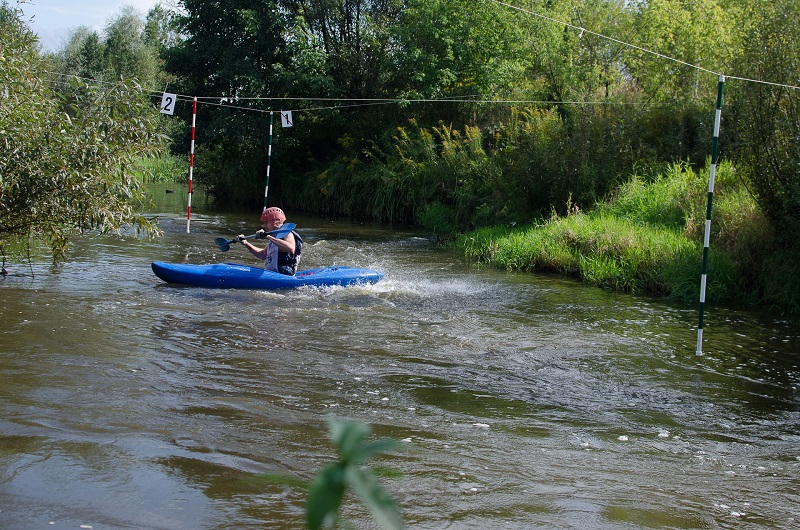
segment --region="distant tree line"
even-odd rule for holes
[[[230,0],[222,2],[180,0],[177,10],[167,12],[170,39],[164,39],[160,56],[176,91],[184,94],[226,97],[237,106],[276,110],[293,107],[295,128],[279,130],[274,144],[273,199],[293,209],[429,225],[446,233],[490,222],[527,222],[571,204],[590,207],[635,172],[655,174],[678,160],[702,167],[710,151],[718,73],[797,86],[800,69],[796,29],[800,24],[800,7],[792,0],[779,0],[766,6],[749,0],[642,0],[516,0],[519,11],[489,0]],[[721,152],[732,161],[770,219],[792,237],[800,225],[799,90],[735,79],[727,81]],[[257,205],[265,173],[267,114],[204,106],[196,176],[220,201]],[[179,153],[188,143],[186,126],[174,144]],[[369,104],[380,98],[403,98],[404,104]],[[339,105],[322,99],[254,100],[253,98],[339,98]],[[652,50],[675,61],[642,50]]]

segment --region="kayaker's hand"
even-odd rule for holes
[[[246,241],[246,237],[242,234],[236,236],[235,241],[239,243],[243,243]]]
[[[259,239],[264,239],[266,236],[266,231],[262,229],[261,229],[257,232],[256,233],[256,238]]]

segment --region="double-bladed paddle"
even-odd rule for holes
[[[246,239],[252,238],[260,236],[272,235],[276,237],[282,237],[289,234],[297,225],[294,223],[286,223],[281,228],[267,232],[262,231],[246,237]],[[230,244],[236,242],[236,238],[229,240],[223,237],[215,238],[215,242],[222,252],[227,252],[230,248]]]

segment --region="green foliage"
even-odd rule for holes
[[[577,213],[564,217],[553,217],[542,225],[522,230],[510,230],[500,237],[478,231],[464,240],[469,255],[506,269],[537,270],[574,275],[591,285],[629,292],[647,293],[663,295],[671,291],[669,284],[672,260],[685,254],[700,253],[698,245],[687,240],[680,232],[659,227],[644,226],[611,216]]]
[[[553,215],[544,223],[524,228],[483,228],[460,237],[458,244],[463,247],[467,256],[506,269],[555,272],[576,277],[591,285],[623,291],[665,296],[688,302],[698,300],[707,195],[707,179],[684,164],[676,164],[652,178],[634,177],[618,189],[610,201],[599,204],[589,213],[576,212],[564,217]],[[718,166],[712,221],[708,300],[715,302],[768,305],[788,312],[800,312],[800,283],[794,253],[783,248],[766,219],[729,164]]]
[[[307,47],[318,46],[323,53],[325,74],[333,81],[340,96],[354,98],[373,97],[380,94],[391,67],[388,58],[393,43],[389,37],[389,30],[399,14],[404,2],[396,0],[369,1],[365,0],[329,1],[280,1],[281,7],[297,20],[302,33],[296,32],[296,36],[303,38]]]
[[[456,213],[453,208],[438,202],[426,205],[419,215],[419,223],[424,227],[431,230],[437,238],[446,238],[450,237],[458,232],[457,228],[454,224]]]
[[[763,287],[763,292],[757,302],[768,307],[783,311],[787,311],[797,314],[800,310],[800,283],[798,279],[800,275],[800,252],[793,248],[781,248],[764,256],[761,283]]]
[[[142,39],[145,45],[158,50],[159,54],[179,44],[181,39],[177,29],[177,25],[170,12],[159,3],[154,6],[147,14]]]
[[[537,91],[542,99],[552,101],[592,101],[600,98],[613,99],[624,84],[626,76],[618,68],[624,48],[613,42],[590,33],[576,31],[540,17],[517,17],[518,22],[527,28],[526,46],[531,50],[530,59],[532,63],[530,74],[539,80]],[[631,13],[622,2],[601,0],[571,0],[556,2],[540,0],[536,2],[520,2],[524,8],[530,8],[537,13],[544,13],[553,19],[568,22],[577,27],[585,28],[601,34],[615,36],[629,31],[632,24]],[[573,109],[565,106],[558,109],[571,125],[574,116]]]
[[[137,174],[138,178],[141,182],[185,182],[187,178],[188,165],[189,163],[187,157],[180,157],[169,154],[161,153],[155,156],[141,159],[137,163],[142,169],[141,173]]]
[[[284,27],[290,25],[286,13],[279,10],[275,1],[253,2],[246,0],[238,0],[231,2],[210,2],[202,0],[183,0],[181,11],[173,14],[172,22],[183,37],[178,43],[164,51],[167,69],[176,78],[174,91],[184,94],[210,95],[217,98],[208,105],[200,104],[197,117],[199,134],[196,140],[196,163],[194,177],[198,185],[206,187],[221,203],[257,203],[263,196],[268,145],[269,114],[239,110],[230,107],[262,109],[262,105],[250,99],[285,93],[285,68],[290,62],[284,37]],[[181,137],[175,138],[174,148],[183,152],[189,144],[189,129],[185,128]],[[184,116],[191,116],[186,104],[176,110]]]
[[[422,128],[413,119],[382,144],[374,144],[367,153],[368,163],[356,151],[356,146],[350,137],[341,138],[340,143],[348,153],[321,173],[306,196],[320,195],[324,203],[316,207],[332,212],[353,215],[368,215],[397,222],[423,222],[444,237],[471,225],[479,200],[487,194],[488,177],[492,169],[482,146],[482,138],[478,128],[466,127],[463,132],[442,123],[430,129]]]
[[[759,83],[731,81],[726,92],[729,96],[733,144],[733,155],[741,169],[761,208],[787,245],[796,241],[800,234],[800,90],[776,87]],[[743,40],[741,50],[734,62],[736,70],[743,76],[796,86],[800,69],[800,50],[797,43],[796,28],[800,26],[800,9],[794,0],[778,0],[762,5],[748,4],[743,19]]]
[[[163,66],[158,53],[157,43],[151,43],[152,39],[147,32],[144,21],[139,14],[131,5],[123,8],[106,26],[102,35],[84,26],[79,27],[72,32],[64,48],[57,55],[58,62],[57,66],[58,74],[63,77],[75,76],[96,81],[116,82],[121,79],[134,79],[146,89],[151,89],[162,84],[167,77],[162,74]]]
[[[58,67],[59,73],[65,76],[74,76],[90,79],[103,74],[107,69],[104,46],[98,34],[83,25],[74,30],[64,48],[59,54],[59,63]]]
[[[405,526],[396,504],[380,484],[371,470],[362,466],[368,461],[378,454],[394,447],[396,442],[389,440],[365,441],[370,431],[369,426],[361,423],[340,421],[333,418],[328,418],[330,437],[337,449],[339,460],[323,469],[312,484],[308,497],[306,513],[308,527],[313,530],[336,525],[340,520],[340,508],[348,488],[352,488],[359,496],[381,527],[387,529],[399,529]]]
[[[700,206],[698,193],[689,193],[703,186],[706,181],[687,164],[678,164],[671,165],[665,174],[659,174],[652,180],[635,174],[617,189],[612,200],[598,205],[596,210],[641,225],[656,225],[681,230],[686,226],[688,219],[693,218],[695,212],[688,209],[694,206]],[[687,196],[693,196],[695,201],[687,201]],[[701,212],[705,215],[705,209]]]
[[[628,28],[630,32],[626,40],[677,61],[666,61],[653,55],[631,48],[624,49],[625,63],[630,74],[639,84],[647,97],[662,102],[668,102],[672,108],[682,108],[686,103],[701,98],[712,102],[716,93],[716,76],[698,71],[678,62],[701,66],[719,71],[728,60],[737,36],[737,25],[733,22],[736,11],[725,7],[717,0],[649,0],[645,2],[631,2],[633,17]]]
[[[75,230],[111,231],[132,224],[153,234],[157,229],[135,213],[135,208],[145,197],[134,175],[137,160],[153,154],[160,141],[155,132],[157,114],[136,83],[121,82],[100,87],[73,80],[73,94],[82,93],[81,105],[70,105],[70,114],[58,110],[65,98],[51,91],[44,79],[43,63],[37,53],[35,37],[21,20],[19,11],[2,4],[0,10],[0,131],[4,140],[0,143],[0,247],[13,255],[26,248],[31,238],[41,238],[49,244],[55,263],[63,258],[69,234]]]
[[[119,15],[105,27],[105,55],[108,65],[117,78],[136,79],[146,87],[154,87],[160,70],[160,66],[155,50],[146,43],[145,25],[138,12],[130,6],[123,7]]]
[[[522,213],[528,211],[534,216],[540,217],[550,211],[553,204],[565,204],[572,191],[590,194],[590,188],[583,188],[578,181],[572,180],[576,175],[570,166],[571,151],[566,148],[569,140],[564,120],[556,109],[526,108],[512,108],[508,120],[494,131],[495,161],[499,169],[491,183],[494,202],[492,208],[501,211],[505,209],[508,215],[500,221],[529,221]]]
[[[411,0],[400,13],[398,22],[390,27],[392,40],[403,52],[391,56],[393,77],[390,82],[396,94],[409,98],[466,96],[475,97],[495,97],[501,94],[511,94],[514,86],[524,73],[526,51],[523,26],[515,23],[508,9],[484,0]]]
[[[178,76],[178,83],[183,93],[226,98],[268,96],[270,89],[281,88],[273,77],[275,64],[285,61],[285,43],[282,38],[283,27],[287,21],[286,15],[280,12],[275,2],[251,2],[247,0],[238,0],[230,2],[210,2],[203,0],[182,0],[182,11],[174,14],[174,22],[179,33],[185,37],[175,45],[165,51],[168,71]]]

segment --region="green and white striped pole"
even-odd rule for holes
[[[263,211],[266,211],[267,207],[267,200],[269,184],[271,165],[272,146],[273,128],[273,119],[274,111],[270,111],[269,137],[268,142],[268,154],[266,174],[266,181],[265,186]]]
[[[720,124],[724,83],[725,79],[724,75],[720,75],[718,83],[718,92],[713,137],[709,184],[708,190],[707,209],[704,238],[704,244],[700,293],[699,318],[696,353],[698,355],[703,355],[702,347],[704,324],[704,310],[709,252],[712,206],[718,154]]]

